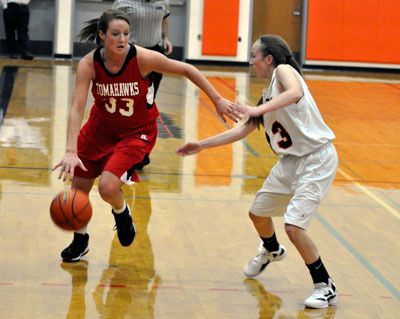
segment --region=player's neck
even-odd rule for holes
[[[129,51],[129,47],[123,54],[119,54],[108,51],[104,48],[103,48],[100,53],[103,60],[103,62],[107,69],[112,72],[115,73],[116,68],[118,70],[120,69],[125,61],[127,55]]]
[[[275,71],[276,66],[271,64],[267,69],[266,72],[266,78],[271,79],[273,75],[274,69]]]

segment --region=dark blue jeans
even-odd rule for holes
[[[25,55],[29,53],[29,40],[28,29],[30,13],[28,5],[22,5],[14,3],[8,3],[7,9],[3,10],[3,15],[5,30],[6,40],[8,48],[10,54],[15,54],[19,53]]]

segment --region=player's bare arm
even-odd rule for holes
[[[67,138],[66,149],[64,157],[61,161],[54,166],[53,170],[61,167],[59,175],[59,178],[65,181],[68,176],[73,177],[75,168],[77,166],[81,167],[84,171],[86,169],[77,154],[77,140],[83,118],[89,90],[90,84],[93,77],[93,54],[88,54],[78,63],[72,106],[70,112],[68,123]]]
[[[258,126],[252,122],[246,122],[246,123],[219,134],[210,137],[199,141],[194,142],[190,142],[178,148],[176,151],[177,154],[183,156],[194,154],[199,152],[207,148],[211,148],[228,144],[238,141],[244,138],[253,131]]]
[[[208,96],[213,102],[216,108],[218,115],[225,121],[224,115],[236,122],[241,118],[240,113],[232,108],[232,103],[221,96],[214,88],[199,70],[190,64],[166,58],[165,56],[157,52],[151,51],[143,48],[137,47],[138,55],[139,67],[143,76],[145,76],[154,71],[156,72],[181,75],[186,77],[207,94]]]

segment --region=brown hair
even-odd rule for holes
[[[80,40],[83,41],[96,42],[96,44],[100,44],[101,42],[99,35],[99,31],[106,33],[108,29],[109,24],[112,20],[119,19],[126,21],[130,27],[130,22],[128,16],[122,11],[118,9],[110,9],[103,12],[99,18],[92,19],[85,22],[86,26],[80,31],[79,36]]]
[[[256,41],[260,46],[260,50],[264,57],[270,55],[274,58],[277,67],[280,64],[289,64],[294,68],[302,75],[301,69],[300,69],[299,65],[294,58],[293,54],[286,41],[281,37],[277,35],[263,35]]]

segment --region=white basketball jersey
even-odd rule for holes
[[[335,138],[334,134],[324,121],[312,96],[305,82],[299,73],[292,67],[293,71],[300,80],[303,92],[303,96],[298,102],[271,112],[266,113],[263,117],[265,130],[271,147],[278,155],[286,155],[303,156],[312,152]],[[273,73],[269,88],[263,91],[263,104],[279,95],[278,84],[276,77],[276,68]]]

